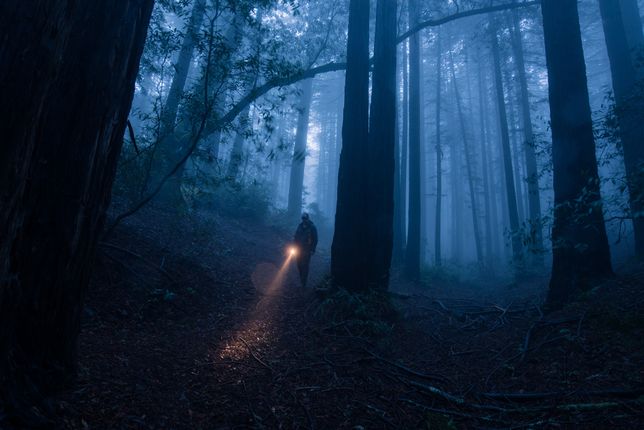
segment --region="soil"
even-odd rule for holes
[[[388,300],[396,307],[395,317],[370,315],[366,297],[323,291],[331,256],[323,246],[313,257],[309,287],[300,287],[294,262],[285,253],[291,232],[251,220],[236,220],[205,213],[182,215],[150,207],[125,222],[101,247],[86,303],[79,345],[79,375],[76,383],[58,402],[60,417],[56,427],[67,429],[337,429],[419,428],[428,429],[495,428],[644,428],[644,267],[632,264],[566,309],[546,315],[540,307],[547,284],[545,277],[514,283],[496,281],[476,282],[436,281],[425,287],[407,284],[394,274]]]

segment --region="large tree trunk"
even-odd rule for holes
[[[552,231],[553,253],[553,265],[548,298],[548,303],[554,307],[562,305],[579,289],[584,290],[589,288],[590,281],[612,274],[609,247],[604,223],[590,107],[584,58],[576,0],[542,0],[542,10],[548,75],[551,118],[553,163],[553,174],[555,201],[554,225]]]
[[[520,264],[522,257],[522,249],[521,240],[519,236],[519,219],[514,178],[514,171],[512,163],[512,156],[510,148],[510,141],[508,127],[508,122],[506,110],[499,48],[496,29],[492,26],[490,32],[492,47],[496,94],[500,124],[501,139],[506,191],[506,199],[512,238],[511,238],[513,258],[515,264]]]
[[[421,139],[420,66],[420,35],[416,33],[410,37],[410,52],[409,57],[410,61],[409,80],[409,177],[408,230],[406,252],[406,274],[411,280],[419,279],[420,271],[421,207],[421,148]],[[418,0],[409,0],[409,28],[413,28],[419,23],[419,15]]]
[[[641,92],[637,87],[637,72],[632,59],[628,43],[619,3],[612,0],[600,0],[599,3],[611,70],[612,84],[615,95],[616,105],[616,111],[619,121],[619,128],[624,154],[624,160],[629,189],[630,207],[633,218],[633,223],[635,242],[635,251],[638,257],[644,257],[644,128],[642,121],[644,107],[641,97]]]
[[[530,243],[535,253],[535,263],[542,264],[543,235],[541,224],[541,206],[539,188],[539,180],[533,128],[531,118],[528,87],[525,66],[524,50],[521,36],[518,12],[515,8],[512,12],[513,25],[512,34],[512,44],[514,57],[518,74],[518,79],[520,90],[522,123],[523,127],[523,147],[525,158],[528,194],[528,206],[530,226]]]
[[[0,239],[2,270],[0,275],[0,394],[9,409],[19,407],[17,397],[27,402],[35,401],[36,391],[48,393],[57,389],[73,375],[76,362],[76,344],[83,299],[110,195],[152,7],[153,0],[121,0],[117,2],[62,1],[23,2],[3,1],[0,6],[0,40],[4,41],[0,66],[2,129],[4,141],[0,163],[3,189],[0,210],[3,233]]]
[[[312,98],[312,89],[313,79],[307,79],[302,84],[302,92],[298,109],[299,112],[297,126],[295,142],[290,175],[288,203],[288,207],[287,211],[290,217],[296,218],[302,209],[303,199],[303,187],[309,123],[309,116]]]
[[[369,13],[370,5],[368,0],[351,0],[350,4],[347,49],[347,68],[346,73],[342,136],[342,147],[338,177],[338,186],[334,236],[332,245],[331,266],[331,274],[335,285],[352,289],[367,289],[365,278],[365,256],[364,245],[367,239],[366,224],[367,215],[365,190],[366,181],[365,156],[368,150],[369,108]]]
[[[368,211],[369,217],[364,220],[368,225],[368,240],[365,249],[368,254],[368,282],[373,288],[386,290],[388,286],[393,244],[394,196],[395,152],[396,116],[396,23],[397,2],[393,0],[377,0],[372,96],[368,156]]]
[[[490,184],[489,178],[488,151],[487,145],[489,134],[487,128],[487,110],[484,79],[482,63],[482,59],[479,54],[477,65],[479,106],[479,117],[482,167],[483,183],[483,191],[485,218],[485,255],[486,269],[491,272],[494,268],[493,259],[493,245],[494,241],[492,233],[492,212]]]

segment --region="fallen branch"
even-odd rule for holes
[[[429,380],[433,380],[445,383],[451,383],[448,379],[440,375],[422,373],[398,363],[389,360],[385,358],[380,356],[373,352],[365,348],[362,349],[369,354],[375,359],[377,360],[395,367],[411,375],[416,376],[420,378]]]
[[[562,392],[543,392],[521,393],[510,393],[496,392],[480,393],[479,395],[486,398],[494,400],[503,400],[513,402],[520,402],[524,401],[528,402],[563,398],[575,395],[587,397],[595,397],[629,399],[636,399],[644,394],[644,389],[629,390],[611,389],[612,390],[590,391]]]

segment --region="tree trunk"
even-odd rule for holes
[[[0,126],[4,140],[0,161],[2,196],[0,211],[3,233],[0,237],[1,267],[0,286],[0,393],[10,414],[24,402],[34,402],[39,393],[47,394],[60,388],[75,373],[76,345],[83,300],[110,195],[152,7],[152,0],[121,0],[117,4],[85,0],[73,2],[61,1],[34,2],[5,1],[0,4],[0,40],[5,41],[0,63],[0,83],[3,95],[0,107],[4,120]],[[37,425],[32,421],[21,425]]]
[[[577,0],[543,0],[542,6],[551,116],[555,208],[552,234],[553,250],[553,265],[548,300],[549,306],[556,307],[562,305],[579,289],[586,290],[590,287],[590,281],[612,274],[609,247],[604,223],[590,107],[577,4]]]
[[[515,264],[520,264],[522,257],[522,253],[521,240],[519,236],[519,220],[517,204],[515,184],[513,174],[512,156],[510,146],[507,115],[506,110],[504,92],[499,49],[496,29],[493,25],[490,30],[492,46],[497,101],[500,124],[501,139],[506,191],[506,199],[510,224],[513,259]]]
[[[410,37],[409,104],[409,187],[408,220],[408,231],[406,251],[406,275],[413,280],[418,280],[420,273],[420,246],[421,224],[421,191],[420,187],[421,163],[421,140],[420,69],[420,35],[416,33]],[[409,0],[409,22],[410,28],[414,28],[419,22],[419,15],[418,0]]]
[[[535,254],[534,262],[539,265],[543,264],[542,252],[543,248],[543,236],[541,224],[541,207],[539,187],[539,180],[533,128],[531,118],[528,87],[525,66],[524,50],[521,36],[519,16],[517,10],[512,10],[513,23],[512,36],[512,47],[517,70],[520,90],[522,123],[523,127],[523,148],[525,156],[526,174],[528,193],[528,206],[530,226],[530,244]]]
[[[611,69],[612,84],[616,102],[616,111],[619,121],[620,138],[622,142],[625,167],[629,189],[630,207],[633,218],[633,223],[635,242],[635,252],[638,257],[644,257],[644,128],[641,121],[644,107],[641,97],[641,92],[637,87],[637,72],[634,66],[629,48],[619,3],[614,1],[599,0],[605,38]]]
[[[205,12],[206,0],[195,0],[189,20],[186,25],[185,33],[177,59],[174,65],[175,72],[162,113],[158,147],[155,151],[151,171],[152,181],[160,181],[174,166],[181,158],[185,149],[181,146],[181,140],[175,136],[175,128],[177,120],[179,105],[183,95],[197,40],[196,35],[200,30]],[[181,177],[184,170],[180,168],[177,173],[168,179],[158,197],[167,203],[174,204],[181,201]]]
[[[368,156],[368,217],[364,220],[368,225],[368,240],[365,249],[368,254],[368,282],[371,287],[385,291],[388,287],[393,245],[395,151],[396,117],[396,25],[397,0],[378,0],[377,4],[374,55],[374,62]]]
[[[474,183],[472,163],[466,124],[460,94],[456,80],[455,70],[452,56],[450,54],[450,67],[457,109],[463,142],[463,145],[469,190],[472,213],[474,237],[477,261],[481,265],[483,259],[478,216],[478,209],[476,197],[476,192]]]
[[[299,114],[298,119],[294,149],[291,167],[289,187],[288,205],[287,212],[291,218],[297,218],[302,209],[303,199],[303,192],[304,172],[306,156],[310,109],[312,98],[312,89],[313,79],[307,79],[302,84],[302,92],[298,109]]]
[[[342,136],[343,143],[340,158],[335,224],[331,260],[331,274],[335,285],[356,290],[367,288],[365,273],[366,268],[364,246],[367,240],[366,223],[367,216],[365,191],[366,187],[366,169],[364,158],[368,151],[369,109],[369,19],[370,5],[368,0],[350,0],[349,23],[347,47],[347,68],[346,73]]]
[[[494,266],[493,261],[493,250],[494,240],[492,232],[492,215],[491,194],[489,177],[488,144],[489,133],[487,128],[487,106],[486,102],[484,78],[481,56],[479,54],[478,63],[478,82],[480,134],[481,144],[483,184],[484,207],[485,213],[485,254],[486,266],[488,271],[493,270]]]
[[[436,190],[435,225],[435,266],[442,266],[441,243],[442,198],[442,161],[443,155],[441,143],[441,120],[442,98],[442,56],[441,35],[439,30],[437,37],[436,76],[436,132],[436,173],[437,175]]]

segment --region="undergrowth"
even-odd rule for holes
[[[399,312],[391,301],[389,295],[385,292],[372,290],[363,292],[355,292],[342,288],[323,288],[330,285],[330,280],[326,278],[320,291],[324,291],[321,301],[316,311],[316,316],[324,321],[326,325],[325,329],[330,329],[354,336],[363,336],[373,338],[387,337],[391,332]]]

